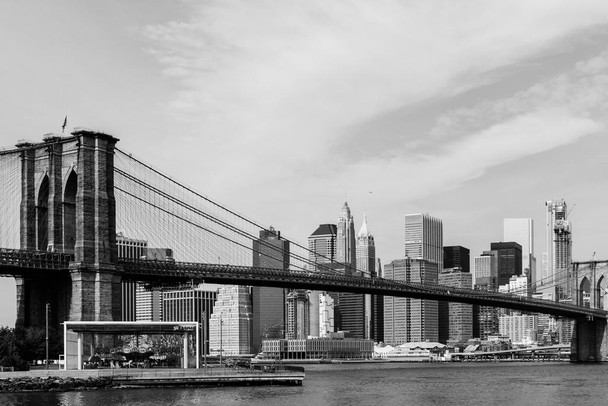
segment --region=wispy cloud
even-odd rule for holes
[[[197,124],[202,138],[191,145],[215,152],[208,160],[221,166],[232,183],[251,183],[247,170],[254,166],[260,179],[276,179],[297,175],[302,188],[329,187],[354,179],[377,182],[382,178],[388,190],[397,181],[424,195],[473,178],[489,167],[570,143],[601,128],[595,110],[607,100],[604,92],[595,88],[603,81],[605,57],[583,63],[573,73],[548,80],[502,100],[491,101],[442,114],[430,134],[405,135],[380,156],[372,156],[357,162],[335,159],[333,147],[346,141],[349,129],[392,110],[464,92],[487,83],[496,69],[517,64],[566,36],[597,24],[608,24],[608,4],[600,1],[585,3],[585,7],[565,1],[524,3],[475,1],[457,4],[445,1],[417,2],[384,1],[310,2],[241,1],[229,0],[193,5],[191,20],[146,27],[153,53],[163,65],[167,76],[182,83],[183,89],[170,104],[174,114]],[[438,141],[456,144],[458,148],[437,148]],[[429,174],[415,181],[408,176],[414,172]]]

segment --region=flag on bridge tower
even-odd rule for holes
[[[66,114],[62,127],[62,134],[64,133],[66,125],[67,125],[67,116]]]

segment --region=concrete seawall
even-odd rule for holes
[[[126,387],[183,386],[230,386],[279,385],[302,385],[305,374],[303,368],[279,366],[275,368],[257,369],[212,368],[204,369],[108,369],[69,371],[55,371],[0,372],[0,392],[45,391],[63,391]]]

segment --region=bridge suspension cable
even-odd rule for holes
[[[117,229],[123,232],[125,237],[148,240],[151,246],[173,248],[177,259],[191,261],[245,265],[251,264],[254,240],[264,247],[257,254],[276,259],[283,255],[281,248],[264,240],[258,240],[260,231],[268,229],[163,174],[159,171],[126,153],[117,149],[117,156],[115,160],[115,184],[117,207]],[[336,267],[310,261],[310,250],[288,238],[281,238],[290,243],[290,265],[292,269],[309,270],[320,269],[325,272],[337,273]],[[193,252],[192,246],[198,245],[201,249]],[[323,258],[324,261],[330,262],[330,258]]]

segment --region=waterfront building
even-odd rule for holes
[[[555,201],[548,201],[545,203],[546,209],[546,261],[543,265],[543,276],[539,284],[544,287],[548,285],[556,288],[557,299],[571,298],[573,290],[574,284],[571,265],[572,259],[572,245],[571,224],[568,219],[568,211],[566,201],[562,199]]]
[[[528,284],[530,288],[530,292],[536,291],[536,285],[538,277],[537,273],[536,260],[534,246],[534,223],[532,218],[505,218],[503,221],[503,241],[514,241],[521,245],[522,249],[522,273],[528,277]]]
[[[215,355],[221,354],[227,356],[245,354],[251,354],[251,328],[252,316],[250,295],[247,287],[234,285],[223,286],[218,289],[217,297],[210,320],[209,333],[210,354]]]
[[[438,326],[439,342],[446,344],[449,341],[464,341],[473,338],[473,305],[461,303],[442,301],[438,301]],[[463,271],[461,268],[445,268],[439,275],[439,284],[450,287],[471,289],[472,285],[472,273]]]
[[[535,315],[528,315],[517,313],[516,314],[500,316],[499,321],[499,335],[509,337],[512,343],[516,345],[530,345],[536,341],[536,338],[538,326],[538,317]]]
[[[459,268],[466,273],[470,273],[470,249],[460,246],[447,246],[443,248],[443,268],[446,269],[455,268]]]
[[[292,290],[287,296],[287,315],[286,338],[291,339],[300,339],[308,337],[310,332],[310,322],[311,318],[309,314],[311,310],[309,297],[306,291],[300,290]],[[315,309],[319,309],[318,303]],[[317,315],[317,321],[319,316]]]
[[[374,351],[374,345],[373,341],[365,339],[345,338],[339,338],[341,336],[337,333],[333,333],[332,337],[324,338],[293,339],[277,340],[264,340],[262,344],[263,359],[272,360],[359,360],[371,359]]]
[[[510,279],[513,275],[519,276],[522,275],[522,247],[516,242],[493,242],[490,246],[491,251],[496,252],[497,264],[497,285],[501,285],[508,284]]]
[[[384,342],[391,345],[399,345],[407,342],[422,341],[438,341],[438,302],[431,300],[384,296]],[[430,283],[438,283],[438,272],[437,263],[421,259],[406,258],[399,260],[395,260],[384,266],[384,278],[409,282]]]
[[[262,339],[271,338],[284,338],[286,302],[286,290],[282,288],[254,286],[251,289],[253,319],[252,324],[252,340],[251,344],[253,353],[257,354],[260,350]],[[253,242],[253,267],[288,270],[290,263],[290,243],[281,237],[280,231],[271,227],[267,230],[260,230],[258,239]]]
[[[171,289],[162,291],[162,309],[163,321],[172,322],[180,322],[180,321],[201,323],[201,354],[209,354],[209,348],[208,342],[209,332],[209,321],[211,317],[217,297],[217,293],[220,285],[212,284],[200,284],[190,288]]]

